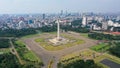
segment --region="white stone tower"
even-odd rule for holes
[[[56,45],[61,44],[68,43],[66,42],[70,41],[62,37],[60,37],[60,22],[62,21],[58,20],[56,21],[57,25],[57,37],[52,39],[49,39],[49,41]]]
[[[58,20],[56,21],[57,25],[57,40],[60,40],[60,23],[59,22],[61,21]]]

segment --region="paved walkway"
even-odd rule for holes
[[[24,64],[17,52],[11,40],[10,39],[11,48],[10,48],[12,53],[15,54],[18,59],[20,63],[20,64]]]
[[[20,64],[24,64],[16,50],[13,44],[11,39],[17,39],[13,37],[0,37],[0,39],[9,39],[10,41],[10,46],[11,44],[10,51],[14,54],[15,54],[18,59],[20,63]]]
[[[47,66],[49,62],[50,59],[54,59],[53,67],[51,68],[57,68],[57,63],[58,63],[60,58],[63,56],[74,52],[79,51],[83,49],[89,48],[90,47],[96,45],[96,41],[94,40],[89,39],[82,36],[81,37],[79,33],[71,32],[66,34],[70,35],[68,36],[72,36],[76,38],[79,38],[85,41],[85,43],[80,45],[73,46],[62,50],[56,51],[48,51],[46,50],[33,40],[36,38],[28,38],[23,40],[27,46],[39,56],[42,60],[44,64],[43,68],[47,68]]]
[[[105,59],[101,61],[101,63],[106,65],[111,68],[120,68],[120,64],[114,62],[107,59]]]

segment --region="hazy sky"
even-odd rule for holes
[[[66,10],[69,12],[120,12],[120,0],[0,0],[0,14],[5,13],[52,13],[56,12],[57,13],[61,11],[61,10],[65,11]]]

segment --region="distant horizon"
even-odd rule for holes
[[[83,14],[86,13],[101,14],[120,14],[120,11],[117,12],[68,12],[68,14],[71,13],[77,13],[82,14],[83,13]],[[60,14],[60,12],[54,12],[56,13],[51,12],[47,13],[43,13],[39,12],[40,13],[37,12],[35,13],[0,13],[0,15],[8,14],[12,15],[17,14],[17,15],[22,14]],[[64,14],[65,14],[65,13],[64,12]]]
[[[119,9],[120,3],[119,5],[120,1],[120,0],[89,0],[91,1],[85,0],[0,0],[0,14],[26,14],[41,13],[60,13],[61,10],[70,12],[78,12],[82,13],[87,12],[102,13],[115,13],[120,12],[120,7]]]
[[[60,11],[52,12],[34,12],[28,13],[30,12],[17,13],[12,13],[14,12],[10,13],[9,12],[7,13],[0,13],[1,14],[57,14],[61,13],[61,9]],[[109,14],[114,13],[120,13],[120,11],[110,12],[94,12],[86,11],[88,12],[75,11],[67,11],[68,10],[65,11],[64,12],[65,15],[66,11],[68,12],[66,13],[93,13],[98,14],[99,13],[106,14],[109,13],[107,14],[111,13]]]

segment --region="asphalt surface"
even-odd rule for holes
[[[43,68],[47,68],[47,66],[50,60],[53,59],[54,60],[53,67],[51,68],[57,68],[57,63],[58,63],[60,58],[65,55],[75,52],[88,48],[97,44],[95,40],[89,39],[82,36],[78,33],[73,32],[67,33],[69,36],[74,36],[72,37],[77,38],[84,40],[86,42],[83,44],[78,45],[63,49],[64,50],[54,51],[48,51],[44,49],[44,48],[34,41],[34,39],[39,38],[41,37],[28,38],[26,39],[21,40],[27,45],[27,46],[29,49],[36,53],[37,56],[41,58],[44,64]],[[46,35],[47,37],[47,34]]]
[[[105,59],[101,61],[101,63],[106,65],[111,68],[120,68],[120,64],[118,64],[114,62],[107,59]]]

